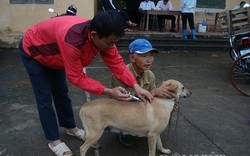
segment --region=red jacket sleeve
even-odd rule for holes
[[[83,71],[84,66],[83,66],[81,58],[82,58],[82,50],[79,50],[72,46],[64,42],[64,43],[60,44],[62,49],[62,47],[63,47],[62,54],[64,65],[65,70],[68,78],[71,83],[84,90],[90,93],[95,94],[101,95],[103,92],[105,88],[100,82],[88,77]],[[89,61],[93,60],[91,56],[90,59]]]

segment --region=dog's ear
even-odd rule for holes
[[[177,81],[173,80],[167,80],[169,81],[165,81],[165,85],[167,86],[168,91],[173,92],[171,93],[177,94],[178,92],[178,85]]]
[[[168,91],[173,92],[171,93],[177,94],[178,90],[178,85],[173,81],[169,81],[165,84],[167,85]]]
[[[158,86],[157,84],[157,88],[161,86],[161,85],[165,85],[167,88],[167,90],[175,94],[177,94],[178,90],[178,84],[173,80],[168,80],[166,81],[162,81]]]

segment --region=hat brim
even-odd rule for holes
[[[154,48],[150,48],[152,49],[148,49],[143,51],[136,51],[132,53],[143,54],[150,52],[159,53],[159,50]]]

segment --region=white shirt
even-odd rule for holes
[[[196,0],[181,0],[181,5],[180,6],[182,13],[194,13],[196,6]]]
[[[232,9],[234,10],[241,9],[239,8],[244,8],[245,5],[250,5],[247,3],[246,2],[243,6],[239,5],[237,5]],[[245,6],[247,7],[249,6]]]
[[[169,0],[165,5],[163,1],[164,0],[160,0],[157,4],[156,9],[158,10],[162,10],[166,11],[169,10],[169,11],[173,10],[172,4]]]
[[[233,9],[234,10],[240,9],[240,5],[236,5]]]
[[[149,2],[143,1],[140,3],[139,9],[146,10],[153,10],[155,7],[155,3],[152,1],[147,1]]]

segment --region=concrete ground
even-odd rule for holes
[[[153,69],[157,79],[157,83],[167,79],[176,79],[180,81],[193,92],[192,97],[185,99],[180,99],[181,109],[178,117],[176,111],[173,115],[172,123],[170,129],[166,129],[162,134],[162,138],[164,146],[172,150],[171,156],[205,156],[203,155],[220,156],[226,155],[233,156],[250,156],[250,125],[247,120],[250,119],[250,98],[241,95],[233,88],[228,79],[228,71],[231,61],[227,52],[172,52],[163,52],[156,56]],[[0,120],[0,156],[52,156],[53,154],[49,149],[40,124],[32,90],[27,75],[16,50],[5,50],[0,52]],[[122,146],[117,139],[117,135],[113,133],[105,132],[99,142],[101,145],[100,154],[107,156],[143,156],[148,155],[147,138],[136,138],[134,147],[128,148]],[[103,63],[100,57],[96,57],[95,61],[86,69],[89,76],[97,79],[109,86],[110,72]],[[78,111],[81,106],[86,100],[86,93],[74,86],[70,85],[70,96],[72,100],[75,114],[75,118],[78,126],[82,128],[78,115]],[[61,138],[73,151],[75,156],[79,156],[79,148],[83,142],[65,134],[65,130],[61,128]],[[94,156],[93,150],[89,150],[87,156]],[[127,62],[127,53],[122,54]],[[91,100],[99,96],[91,95]],[[158,152],[157,155],[164,156]]]

